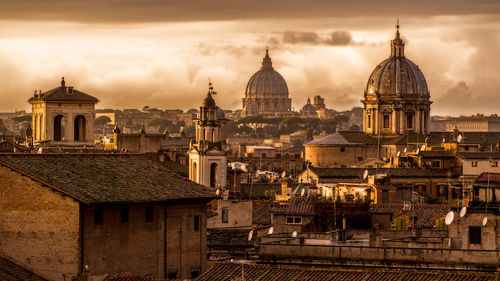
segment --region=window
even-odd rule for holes
[[[302,224],[302,217],[288,217],[286,218],[287,224]]]
[[[465,146],[464,149],[466,151],[470,150],[469,149],[469,146]]]
[[[129,210],[128,206],[122,206],[120,210],[120,214],[121,222],[123,223],[127,223],[129,220]]]
[[[478,162],[476,161],[472,161],[471,164],[472,167],[478,167]]]
[[[407,230],[407,222],[406,218],[397,218],[396,221],[396,229],[399,230]]]
[[[98,224],[102,224],[103,222],[103,211],[102,207],[96,207],[94,211],[94,220],[96,225]]]
[[[413,129],[413,114],[407,114],[406,117],[407,129]]]
[[[475,226],[470,226],[469,229],[469,244],[481,244],[481,227]]]
[[[221,220],[222,218],[222,223],[228,223],[228,217],[229,209],[227,207],[223,207],[222,210],[222,215]]]
[[[367,115],[367,128],[371,128],[371,115]]]
[[[390,115],[386,114],[384,114],[383,117],[383,125],[385,129],[390,128]]]
[[[493,167],[498,167],[498,162],[496,161],[490,161],[490,166]]]
[[[387,190],[382,190],[382,203],[389,203],[389,191]]]
[[[345,152],[345,147],[341,147],[340,150],[340,152]]]
[[[168,279],[177,279],[177,273],[170,273],[167,275]]]
[[[200,216],[194,216],[194,231],[198,231],[200,227]]]
[[[198,277],[199,275],[199,271],[194,271],[192,272],[191,273],[191,278],[193,279]]]
[[[145,211],[145,218],[146,222],[153,222],[153,206],[146,206]]]
[[[432,167],[435,168],[440,168],[441,164],[439,160],[434,160],[432,163]]]

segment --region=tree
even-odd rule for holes
[[[101,116],[95,119],[95,124],[97,127],[101,127],[105,125],[110,122],[111,122],[111,119],[107,116]]]
[[[159,127],[159,131],[161,132],[165,131],[166,128],[171,126],[173,124],[170,120],[166,119],[154,119],[150,121],[149,121],[148,125],[151,126],[155,127]]]
[[[21,116],[10,118],[13,120],[17,122],[22,122],[26,121],[31,122],[32,120],[32,116],[30,115],[23,115],[25,116]]]
[[[146,111],[151,107],[147,105],[143,107],[142,111]]]

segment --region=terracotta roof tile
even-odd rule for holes
[[[61,86],[42,93],[37,98],[33,97],[28,100],[30,102],[42,101],[65,102],[72,102],[93,103],[97,103],[99,100],[96,98],[83,92],[73,89],[71,93],[67,90],[71,87]]]
[[[312,216],[315,214],[314,209],[314,204],[313,200],[309,197],[292,197],[289,201],[283,202],[273,207],[271,212],[274,214],[283,215],[299,215]]]
[[[192,182],[174,173],[162,163],[147,158],[141,155],[133,154],[0,154],[0,166],[5,166],[61,192],[83,203],[129,203],[183,201],[203,201],[207,202],[217,197],[210,189]]]
[[[409,168],[379,168],[378,173],[385,173],[389,176],[396,177],[421,177],[425,178],[434,177],[445,177],[454,176],[453,172],[446,169],[431,169]],[[361,178],[366,168],[324,168],[310,167],[309,169],[316,174],[321,178],[337,178],[348,177]],[[377,173],[377,168],[367,168],[370,176]]]
[[[5,281],[17,281],[21,280],[42,281],[48,281],[48,280],[28,270],[8,259],[4,257],[0,257],[0,280]]]
[[[370,214],[390,214],[395,215],[402,212],[411,217],[414,214],[416,218],[416,224],[417,228],[433,228],[436,224],[435,220],[442,217],[446,215],[449,210],[449,206],[445,205],[437,204],[414,204],[409,208],[405,210],[404,208],[404,204],[398,203],[384,203],[373,205],[370,209]]]
[[[353,280],[376,281],[401,280],[436,280],[459,281],[484,281],[495,280],[495,273],[460,272],[456,271],[451,272],[447,271],[401,270],[377,269],[335,268],[329,269],[309,268],[286,266],[256,265],[244,265],[244,276],[246,281],[261,280],[298,280],[305,281],[328,280]],[[221,281],[240,280],[242,273],[242,265],[230,263],[219,263],[194,280],[201,281]]]

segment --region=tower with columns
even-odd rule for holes
[[[217,106],[213,97],[216,93],[213,89],[212,83],[209,83],[209,89],[207,95],[200,106],[199,115],[195,120],[196,134],[195,140],[192,141],[188,152],[189,158],[189,179],[200,184],[210,187],[225,187],[227,183],[227,176],[226,125],[227,121],[223,110]]]

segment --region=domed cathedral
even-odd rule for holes
[[[285,79],[273,68],[271,59],[269,55],[268,49],[266,49],[266,53],[263,59],[261,69],[254,74],[250,79],[247,84],[245,92],[245,96],[242,101],[242,117],[258,115],[266,117],[274,117],[287,116],[291,115],[291,100],[289,97],[289,91]]]
[[[195,139],[190,144],[190,148],[188,152],[189,158],[189,179],[197,183],[210,187],[225,187],[227,178],[226,125],[227,121],[223,110],[217,106],[213,97],[216,93],[213,89],[212,84],[209,82],[209,89],[207,95],[204,99],[199,111],[199,117],[195,119],[196,135]]]
[[[411,132],[427,134],[429,132],[430,110],[430,95],[424,75],[417,65],[405,57],[404,49],[405,43],[400,37],[398,21],[395,37],[391,42],[391,53],[390,57],[380,63],[373,71],[368,80],[364,93],[364,98],[362,101],[364,105],[364,114],[363,131],[368,134],[372,135],[389,136],[394,136]]]
[[[32,135],[30,137],[35,145],[48,146],[94,146],[94,128],[95,106],[99,99],[77,90],[72,86],[67,86],[63,76],[60,86],[46,92],[36,91],[28,101],[32,106]]]

